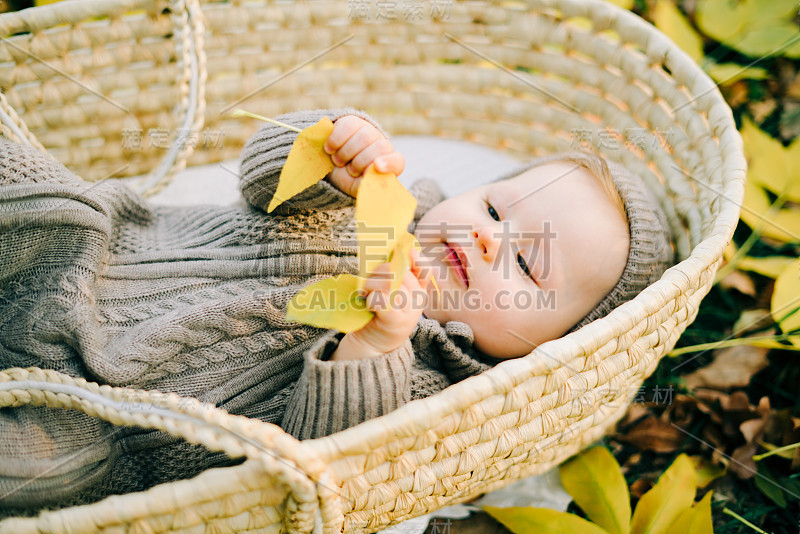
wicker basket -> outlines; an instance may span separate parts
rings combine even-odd
[[[640,174],[662,203],[674,232],[680,262],[634,300],[576,332],[384,416],[325,438],[298,442],[274,425],[236,416],[187,398],[96,385],[39,369],[11,369],[0,373],[0,407],[33,404],[78,409],[116,424],[157,428],[248,461],[238,466],[208,470],[197,477],[30,518],[11,518],[0,522],[0,532],[309,532],[371,532],[553,467],[603,436],[620,419],[638,388],[696,315],[737,223],[746,169],[740,140],[729,109],[710,79],[663,34],[631,13],[604,2],[579,0],[366,2],[353,0],[265,1],[212,1],[80,0],[0,15],[0,111],[5,135],[46,149],[85,179],[153,173],[141,186],[148,193],[163,185],[171,169],[234,158],[258,124],[229,118],[236,105],[269,116],[295,109],[352,105],[369,111],[393,134],[420,134],[468,139],[524,156],[564,150],[583,142]]]

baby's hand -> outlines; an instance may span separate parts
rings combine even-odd
[[[400,347],[410,335],[423,311],[426,295],[425,290],[431,278],[430,269],[424,269],[418,264],[419,251],[411,248],[411,269],[405,273],[401,286],[394,292],[390,292],[389,263],[383,263],[365,280],[364,289],[367,293],[366,300],[367,308],[376,315],[362,329],[346,334],[333,354],[330,360],[349,360],[375,357]]]
[[[395,151],[390,141],[383,136],[377,128],[365,120],[353,115],[347,115],[335,121],[334,129],[324,145],[324,150],[330,155],[335,166],[328,179],[340,190],[355,198],[363,171],[372,164],[378,172],[400,175],[404,169],[404,157]]]

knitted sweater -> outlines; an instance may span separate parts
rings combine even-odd
[[[173,392],[212,403],[230,412],[277,424],[299,439],[323,436],[389,412],[411,399],[424,397],[488,368],[472,345],[472,331],[466,324],[421,318],[409,339],[399,348],[370,360],[327,361],[343,334],[285,320],[286,304],[300,288],[331,275],[358,272],[353,199],[324,180],[278,207],[271,215],[265,211],[296,133],[268,124],[248,140],[241,159],[241,192],[249,204],[238,207],[197,206],[185,207],[151,206],[128,187],[113,180],[87,184],[45,154],[0,138],[0,368],[38,366],[105,384]],[[76,411],[27,406],[0,410],[0,508],[11,514],[34,513],[37,509],[91,502],[108,495],[142,490],[159,483],[191,477],[205,469],[235,461],[160,432],[111,425]],[[415,222],[443,197],[434,181],[420,180],[410,190],[418,201]],[[346,114],[367,115],[350,109],[292,113],[279,119],[303,129],[326,115],[333,121]]]

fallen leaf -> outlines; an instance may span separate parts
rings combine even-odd
[[[567,461],[558,468],[562,484],[567,492],[572,496],[575,502],[593,522],[612,534],[629,534],[631,513],[629,492],[618,463],[611,453],[604,447],[593,447]]]
[[[783,56],[794,57],[800,56],[800,42],[786,46],[797,33],[798,27],[791,20],[796,14],[796,2],[792,0],[775,0],[768,2],[756,0],[742,0],[735,2],[724,0],[699,0],[695,13],[695,20],[703,33],[747,55],[756,56],[773,55],[778,48]]]
[[[711,511],[711,500],[712,492],[708,492],[698,503],[681,513],[675,521],[669,527],[667,534],[713,534],[713,527]]]
[[[782,331],[786,333],[800,329],[800,259],[787,266],[784,270],[776,279],[771,301],[771,314],[773,318],[780,326]],[[794,341],[794,345],[800,347],[800,341]]]
[[[760,232],[762,241],[766,238],[772,238],[782,243],[787,242],[800,242],[800,210],[783,207],[776,210],[771,210],[772,205],[766,191],[755,181],[748,179],[745,185],[745,191],[744,200],[742,205],[741,218],[749,227]]]
[[[759,123],[763,122],[766,118],[774,112],[778,105],[774,99],[770,98],[769,99],[749,102],[747,108],[754,120]]]
[[[356,198],[356,214],[359,251],[359,272],[362,276],[361,283],[380,264],[387,261],[398,242],[407,232],[407,227],[413,219],[417,201],[402,185],[394,174],[386,174],[375,171],[373,166],[369,166],[363,174]]]
[[[767,189],[776,195],[780,195],[785,189],[789,201],[800,202],[800,180],[796,179],[800,166],[800,138],[787,147],[756,126],[746,115],[742,122],[741,132],[746,157],[748,164],[747,181],[757,184]]]
[[[630,493],[634,498],[639,499],[648,491],[652,488],[653,484],[645,478],[640,478],[635,481],[630,487]]]
[[[502,508],[487,506],[482,508],[490,515],[510,530],[516,534],[528,534],[536,532],[545,532],[553,534],[607,534],[605,530],[575,515],[547,508],[519,507]]]
[[[654,415],[652,415],[643,420],[623,435],[618,435],[617,439],[626,442],[643,450],[650,450],[661,453],[669,453],[678,450],[685,440],[686,435],[670,424],[663,421]]]
[[[724,475],[727,471],[726,466],[712,463],[700,456],[690,456],[697,475],[697,488],[704,488],[714,480]]]
[[[763,330],[774,323],[769,310],[759,308],[759,309],[744,310],[734,324],[731,329],[733,337],[738,337],[751,332]]]
[[[303,288],[293,297],[287,306],[287,320],[300,322],[321,328],[331,328],[346,333],[363,328],[375,315],[367,309],[365,301],[357,297],[358,277],[351,274],[342,274],[330,278],[326,278]]]
[[[757,67],[747,67],[734,63],[712,63],[704,67],[704,68],[716,83],[725,86],[732,85],[741,80],[746,79],[761,80],[769,78],[769,72],[763,68]],[[740,94],[744,97],[742,99],[734,98],[730,105],[744,103],[746,100],[746,92],[736,94]]]
[[[727,274],[723,279],[719,281],[719,284],[722,289],[734,289],[745,295],[751,296],[755,296],[756,292],[755,284],[751,278],[743,272],[735,270]]]
[[[685,510],[692,506],[696,490],[696,474],[691,462],[686,454],[681,454],[661,476],[653,488],[644,495],[639,501],[634,512],[631,527],[632,534],[651,534],[664,533],[669,527],[681,514]]]
[[[702,387],[725,390],[736,387],[743,387],[748,385],[753,375],[765,368],[768,364],[767,356],[769,349],[747,345],[739,345],[714,351],[714,358],[712,363],[685,376],[687,386],[691,389]]]
[[[674,3],[668,0],[659,0],[656,5],[652,13],[653,21],[656,27],[666,34],[685,52],[693,59],[699,63],[703,57],[702,38],[694,29],[685,17]]]
[[[787,256],[771,256],[769,257],[744,257],[737,265],[737,269],[754,272],[774,279],[785,269],[787,265],[792,264],[795,259]]]
[[[267,208],[268,213],[273,211],[277,206],[320,181],[333,169],[334,165],[329,155],[323,150],[323,145],[332,132],[334,127],[333,122],[325,116],[318,123],[301,131],[292,146],[289,154],[280,174],[279,181],[276,191]]]

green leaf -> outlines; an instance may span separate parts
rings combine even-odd
[[[769,74],[767,70],[759,67],[744,67],[735,63],[724,63],[722,64],[712,63],[705,67],[705,69],[714,81],[721,85],[726,86],[734,83],[742,79],[746,79],[761,80],[769,78]]]
[[[681,454],[662,475],[655,486],[648,491],[640,500],[633,514],[632,527],[632,534],[664,534],[681,513],[692,506],[696,489],[696,473],[691,461],[686,454]]]
[[[669,526],[668,534],[713,534],[713,527],[710,502],[711,503],[712,492],[710,490],[697,504],[681,513],[675,521]]]
[[[676,44],[697,62],[703,58],[702,39],[690,24],[674,3],[668,0],[659,0],[653,12],[653,19],[655,26],[672,39]]]
[[[374,314],[366,308],[365,300],[357,298],[358,277],[351,274],[342,274],[333,277],[324,279],[303,288],[293,297],[287,306],[286,320],[297,321],[322,328],[332,328],[344,333],[358,330],[367,324],[372,318]]]
[[[545,508],[521,507],[498,508],[485,505],[483,509],[507,528],[516,534],[546,533],[551,534],[608,534],[605,530],[577,516],[567,513]]]
[[[629,533],[631,512],[629,492],[619,465],[611,453],[604,447],[594,447],[574,457],[559,467],[561,482],[566,490],[591,520],[613,534],[625,534]]]
[[[786,508],[787,502],[779,483],[764,463],[758,463],[758,476],[754,477],[755,484],[760,491],[777,505],[782,508]]]

